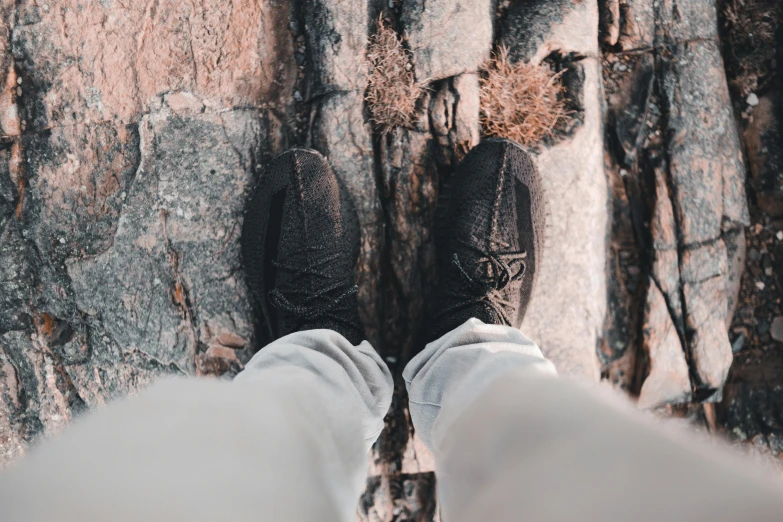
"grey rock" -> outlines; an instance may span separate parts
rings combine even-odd
[[[248,348],[252,334],[250,312],[242,280],[237,242],[238,226],[261,132],[256,111],[241,111],[210,115],[181,116],[164,111],[147,116],[141,123],[142,161],[110,249],[94,257],[68,260],[67,265],[77,306],[89,316],[99,317],[108,337],[126,350],[137,351],[165,366],[170,365],[186,373],[196,373],[200,355],[214,345],[239,349]]]
[[[25,202],[24,219],[37,223],[31,230],[38,250],[43,257],[58,260],[73,256],[90,256],[106,250],[111,244],[124,203],[122,195],[126,193],[137,171],[140,161],[138,125],[103,123],[98,125],[86,124],[58,127],[47,133],[31,133],[23,135],[22,144],[25,160],[25,169],[30,189]]]
[[[679,332],[683,335],[685,331],[682,301],[682,282],[681,284],[678,262],[678,254],[676,250],[657,250],[654,254],[652,273],[653,280],[662,292],[671,311],[672,319]]]
[[[368,25],[367,1],[337,0],[304,0],[301,7],[305,20],[305,31],[307,39],[312,79],[311,84],[312,90],[307,94],[308,99],[328,93],[341,91],[364,90],[366,83],[366,68],[365,53]]]
[[[523,2],[514,2],[509,8],[501,25],[500,34],[500,42],[508,48],[511,59],[538,63],[554,51],[562,55],[575,53],[581,56],[598,57],[598,9],[596,1],[550,0],[532,0]]]
[[[489,58],[492,45],[494,4],[489,0],[406,0],[402,5],[401,22],[412,52],[416,79],[421,82],[434,81],[468,72],[476,72],[483,63]]]
[[[675,42],[679,43],[694,40],[712,40],[717,38],[717,13],[715,1],[710,0],[658,0],[652,3],[656,12],[656,40],[659,46]]]
[[[778,316],[773,319],[770,330],[771,337],[776,341],[783,342],[783,316]]]
[[[32,295],[32,290],[35,280],[35,272],[34,268],[37,264],[33,250],[22,237],[18,221],[10,220],[0,231],[0,333],[11,330],[19,330],[32,325],[33,311],[31,307]]]
[[[674,186],[674,205],[680,226],[681,244],[686,245],[714,240],[720,236],[721,231],[748,225],[749,218],[744,188],[744,168],[719,48],[714,41],[695,41],[671,46],[671,55],[661,55],[662,85],[667,102],[669,138],[666,145],[670,163],[671,180]]]
[[[620,3],[620,32],[617,43],[622,51],[646,49],[650,49],[654,46],[656,25],[655,14],[653,3],[648,0],[628,0]]]
[[[395,129],[383,138],[380,146],[383,175],[382,196],[386,204],[388,248],[393,282],[384,288],[385,303],[394,302],[395,306],[385,306],[386,342],[397,345],[401,359],[406,360],[420,346],[416,345],[417,335],[425,324],[427,310],[425,296],[430,294],[435,274],[435,254],[433,234],[438,180],[436,165],[429,153],[432,137],[430,133],[406,129]]]
[[[669,189],[667,179],[667,173],[664,168],[659,167],[654,169],[655,182],[655,205],[653,209],[650,225],[650,232],[653,244],[653,248],[657,251],[672,251],[677,249],[677,227],[672,203],[669,193]]]
[[[732,353],[735,354],[741,352],[744,347],[745,341],[746,343],[746,338],[744,334],[740,334],[735,340],[732,344]]]
[[[608,116],[610,120],[609,131],[613,133],[615,139],[621,147],[622,155],[618,159],[625,167],[630,167],[634,164],[647,132],[646,124],[649,119],[648,112],[649,102],[654,80],[654,58],[652,53],[644,53],[629,57],[631,71],[619,78],[617,91],[608,97]]]

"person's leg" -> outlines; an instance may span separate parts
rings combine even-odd
[[[453,522],[479,520],[594,521],[779,520],[783,509],[783,489],[778,477],[734,459],[720,445],[696,441],[685,434],[665,431],[609,391],[556,376],[553,366],[542,357],[537,347],[512,327],[486,324],[473,319],[427,346],[406,368],[404,374],[410,397],[410,410],[414,427],[435,458],[439,502],[444,519]]]
[[[555,376],[554,368],[519,330],[541,258],[544,226],[543,197],[538,176],[530,158],[516,145],[505,140],[481,143],[468,154],[454,176],[448,211],[439,225],[437,251],[441,281],[433,295],[430,342],[404,369],[413,426],[435,457],[439,501],[444,519],[450,522],[481,520],[592,521],[647,520],[778,520],[783,509],[783,494],[774,477],[765,482],[744,467],[706,453],[691,443],[668,435],[649,425],[615,397],[607,399],[592,389]]]
[[[352,520],[365,479],[367,451],[379,434],[394,386],[387,367],[364,338],[359,318],[354,274],[360,231],[348,194],[319,153],[295,149],[276,158],[262,175],[249,198],[240,240],[250,297],[269,334],[278,340],[259,351],[233,383],[202,380],[182,380],[157,384],[136,398],[123,400],[74,424],[64,435],[32,452],[18,467],[0,478],[0,521],[71,520],[211,520]]]
[[[278,340],[261,350],[233,382],[202,379],[174,379],[160,382],[135,397],[118,401],[77,421],[61,435],[41,445],[0,476],[0,521],[9,522],[108,520],[120,522],[162,520],[169,521],[352,520],[366,480],[367,450],[377,437],[390,403],[393,385],[388,369],[367,341],[355,347],[342,336],[329,329],[298,332]]]

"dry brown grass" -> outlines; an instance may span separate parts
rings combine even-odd
[[[396,127],[409,127],[413,125],[417,101],[423,90],[423,86],[416,82],[413,71],[410,52],[404,47],[401,37],[381,18],[379,21],[378,32],[370,37],[367,54],[370,72],[365,99],[369,108],[371,120],[378,130],[385,133]]]
[[[547,64],[534,65],[521,62],[513,63],[509,60],[507,48],[500,48],[485,67],[480,86],[480,121],[485,135],[511,139],[525,145],[532,145],[553,134],[556,129],[566,121],[571,113],[567,108],[563,95],[565,91],[561,81],[561,73],[554,73]]]

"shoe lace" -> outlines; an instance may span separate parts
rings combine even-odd
[[[328,248],[324,246],[308,246],[303,249],[303,258],[307,260],[304,264],[296,263],[275,261],[271,262],[277,269],[291,273],[294,289],[288,290],[286,295],[277,288],[270,291],[268,295],[271,305],[294,316],[302,323],[308,323],[327,317],[337,322],[355,328],[359,328],[355,322],[346,318],[351,315],[338,313],[348,297],[358,292],[358,286],[342,278],[336,277],[327,269],[333,261],[343,255],[339,252],[323,255],[306,255],[321,253]],[[308,277],[313,277],[324,280],[324,284],[313,291],[309,290],[297,290],[295,283]],[[301,302],[293,302],[292,298],[304,298],[295,300]],[[300,288],[309,288],[304,283]]]
[[[479,254],[479,258],[474,263],[481,265],[486,265],[486,277],[472,277],[464,267],[458,255],[454,253],[451,263],[458,271],[465,284],[466,292],[460,292],[461,300],[441,312],[440,316],[468,306],[483,302],[492,308],[502,319],[508,325],[512,324],[505,307],[511,307],[512,303],[505,299],[501,291],[510,284],[520,280],[524,275],[526,267],[525,261],[527,253],[523,251],[502,252],[496,251],[486,251],[470,243],[462,241],[463,245]],[[501,247],[507,248],[511,245],[502,242]],[[519,264],[519,268],[515,271],[512,264]]]

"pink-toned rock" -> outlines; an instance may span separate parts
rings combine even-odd
[[[160,95],[178,91],[192,92],[212,107],[253,106],[274,103],[283,95],[290,96],[290,85],[294,78],[293,46],[288,28],[289,7],[287,2],[245,0],[229,3],[205,4],[189,0],[164,0],[155,3],[133,2],[128,3],[90,2],[83,0],[65,0],[44,10],[41,5],[25,0],[18,7],[25,22],[14,29],[13,48],[17,66],[22,78],[21,113],[28,129],[39,129],[86,122],[116,121],[120,123],[135,123]]]
[[[699,388],[719,389],[724,385],[732,360],[732,351],[725,325],[727,303],[726,282],[724,277],[714,277],[701,282],[683,284],[683,292],[686,309],[686,326],[690,333],[690,352],[692,361],[698,380],[695,384]]]
[[[651,281],[644,312],[643,347],[649,362],[649,372],[642,385],[637,405],[642,408],[653,408],[668,404],[676,404],[691,401],[691,387],[688,367],[678,333],[671,318],[664,297],[653,281]]]

